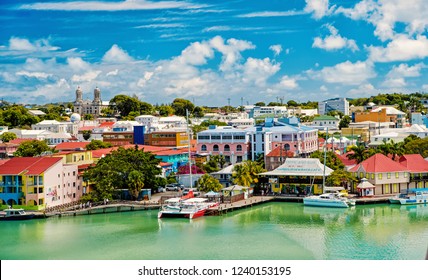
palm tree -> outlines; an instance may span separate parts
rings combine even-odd
[[[402,142],[395,142],[392,140],[391,139],[390,148],[390,153],[392,156],[392,160],[395,160],[396,156],[401,156],[403,155],[405,151],[404,148],[404,143]]]
[[[234,178],[234,183],[239,185],[244,186],[250,187],[253,184],[257,184],[259,181],[258,174],[266,171],[263,167],[256,162],[254,161],[245,161],[243,164],[237,165],[234,168],[232,177]]]
[[[384,139],[382,144],[381,144],[377,147],[377,151],[382,154],[386,156],[388,156],[391,152],[391,144],[389,143]]]
[[[133,197],[134,199],[138,198],[139,193],[143,187],[144,185],[144,177],[142,173],[136,170],[134,170],[130,172],[128,176],[128,189],[130,193]]]
[[[349,160],[355,159],[357,163],[360,163],[369,157],[369,152],[364,145],[358,145],[356,146],[352,146],[350,149],[353,153],[348,154],[347,156]]]
[[[213,191],[215,192],[219,192],[222,188],[223,187],[217,179],[213,177],[208,174],[204,174],[203,176],[199,178],[198,182],[199,188],[200,191],[205,192]]]

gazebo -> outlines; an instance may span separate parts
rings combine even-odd
[[[369,182],[366,178],[362,178],[360,183],[357,185],[357,189],[360,196],[364,197],[374,196],[374,192],[375,186]]]

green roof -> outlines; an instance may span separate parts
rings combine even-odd
[[[315,121],[338,121],[335,117],[327,115],[320,115],[322,116],[315,117],[314,120]]]

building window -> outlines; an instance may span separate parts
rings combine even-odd
[[[224,147],[224,151],[228,151],[226,152],[230,151],[230,146],[229,145],[225,145]]]
[[[206,145],[202,145],[201,147],[201,151],[207,151],[207,146]]]
[[[218,145],[214,145],[213,147],[213,151],[219,151],[219,149]]]
[[[242,146],[241,145],[237,145],[236,150],[238,151],[242,151]]]
[[[231,160],[230,156],[225,156],[225,161],[228,163],[230,163],[230,158]]]
[[[387,178],[390,179],[391,177],[391,173],[387,173]]]
[[[399,178],[399,172],[396,172],[395,175],[396,178]]]
[[[389,194],[390,192],[390,185],[388,184],[386,184],[384,188],[384,194]]]
[[[393,186],[393,193],[398,193],[399,191],[398,192],[398,187],[397,183],[394,183]]]
[[[382,173],[379,173],[378,175],[378,179],[382,179]]]
[[[237,162],[242,162],[242,156],[237,156]]]

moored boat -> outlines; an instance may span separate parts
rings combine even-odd
[[[33,219],[35,216],[35,214],[25,212],[24,209],[16,209],[8,208],[10,209],[6,209],[2,210],[6,213],[2,216],[0,216],[0,220],[6,221],[7,220],[24,220]]]
[[[417,188],[415,192],[408,195],[404,198],[399,199],[399,201],[401,205],[416,204],[424,204],[428,203],[428,191],[417,190]]]
[[[187,218],[192,219],[204,216],[206,210],[215,206],[219,203],[208,202],[208,200],[204,198],[188,198],[190,199],[182,200],[166,201],[166,203],[160,210],[158,214],[158,218],[172,217],[177,218]]]
[[[309,196],[304,198],[302,203],[306,206],[332,207],[339,208],[347,208],[350,206],[355,205],[355,201],[351,201],[351,202],[345,197],[341,197],[334,193],[325,193],[318,196]]]

